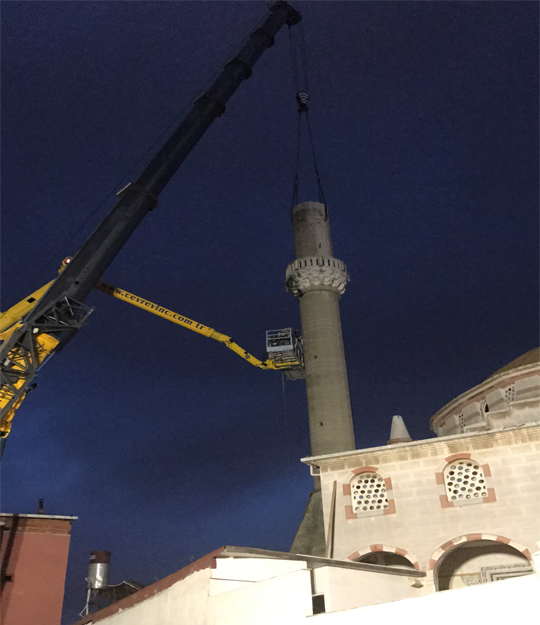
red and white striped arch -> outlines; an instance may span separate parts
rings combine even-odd
[[[348,560],[355,561],[367,554],[375,552],[383,552],[394,553],[402,556],[408,559],[416,570],[420,570],[420,567],[417,556],[411,552],[401,548],[383,544],[374,544],[354,552],[347,556]]]
[[[473,533],[460,536],[445,543],[435,550],[431,556],[428,566],[429,570],[434,570],[441,559],[445,554],[459,545],[468,541],[474,541],[483,540],[507,544],[523,554],[530,561],[532,561],[531,553],[529,549],[517,542],[509,538],[500,535],[496,535],[481,533]]]

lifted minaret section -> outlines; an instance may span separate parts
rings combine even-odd
[[[334,257],[327,211],[325,205],[317,202],[305,202],[293,207],[292,216],[296,260],[289,264],[286,271],[286,288],[299,300],[303,340],[305,373],[312,455],[321,455],[356,449],[339,308],[339,301],[349,280],[346,265]]]

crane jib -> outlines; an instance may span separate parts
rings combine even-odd
[[[67,296],[82,303],[101,276],[148,212],[154,208],[161,191],[215,119],[223,112],[223,108],[241,83],[250,75],[248,71],[272,43],[274,37],[285,24],[294,25],[301,19],[300,14],[285,2],[276,2],[270,7],[270,11],[259,27],[254,30],[234,57],[236,62],[226,64],[212,84],[193,104],[192,109],[134,182],[124,189],[116,204],[75,256],[70,264],[37,304],[28,321],[34,321],[57,301]]]
[[[221,333],[210,327],[206,326],[140,297],[104,282],[100,281],[94,286],[97,290],[149,312],[190,330],[219,342],[254,366],[266,370],[287,370],[303,368],[303,360],[300,349],[296,349],[297,341],[292,341],[293,329],[282,330],[266,333],[282,340],[285,336],[284,331],[294,344],[287,348],[278,348],[272,347],[268,350],[273,352],[266,361],[259,360],[241,347],[229,336]]]
[[[172,311],[131,293],[101,281],[94,287],[105,293],[128,302],[140,308],[145,308],[157,315],[165,317],[202,334],[208,335],[215,330]]]
[[[271,5],[269,12],[260,25],[250,35],[233,59],[224,66],[210,87],[193,104],[192,109],[135,181],[123,189],[118,200],[109,213],[90,236],[65,269],[46,291],[10,337],[0,348],[0,436],[6,436],[10,428],[3,421],[12,417],[30,387],[40,365],[40,352],[39,335],[48,336],[57,341],[54,351],[58,352],[80,329],[91,311],[83,302],[147,213],[155,207],[161,191],[215,119],[224,112],[226,103],[242,82],[249,77],[253,66],[267,48],[273,44],[274,37],[284,25],[293,26],[301,20],[301,15],[286,2],[280,0]]]

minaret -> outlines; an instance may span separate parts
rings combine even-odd
[[[286,269],[286,288],[299,300],[303,340],[306,387],[311,441],[311,452],[313,456],[352,450],[356,449],[355,442],[339,309],[339,301],[349,279],[345,264],[334,258],[326,207],[319,202],[305,202],[294,207],[292,213],[296,259]]]
[[[286,268],[286,288],[299,300],[303,339],[305,374],[311,444],[311,455],[315,456],[352,450],[356,449],[339,309],[339,301],[349,279],[345,264],[334,257],[326,205],[316,202],[305,202],[293,207],[292,216],[296,260]],[[319,479],[315,478],[314,489],[291,551],[316,555],[324,555],[324,533]]]

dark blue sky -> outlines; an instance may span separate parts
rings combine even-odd
[[[386,444],[392,414],[402,414],[414,439],[430,437],[428,418],[451,399],[538,343],[538,3],[516,2],[299,2],[307,40],[312,125],[329,209],[336,256],[347,263],[352,280],[342,300],[342,319],[358,448]],[[111,582],[132,578],[148,584],[223,544],[288,550],[302,515],[312,481],[298,458],[310,454],[304,382],[285,382],[286,412],[280,374],[256,370],[220,345],[96,292],[87,301],[97,308],[85,329],[40,372],[37,388],[17,415],[2,463],[2,511],[34,512],[42,496],[48,513],[76,515],[68,571],[65,623],[73,622],[83,605],[88,553],[93,549],[112,550]],[[208,83],[266,12],[265,2],[3,2],[2,11],[2,311],[53,277],[62,258],[74,254],[112,205],[114,193],[135,175],[128,172]],[[285,29],[161,195],[159,207],[148,215],[104,276],[105,280],[222,331],[256,355],[263,356],[265,330],[300,324],[297,303],[284,289],[284,268],[294,257],[290,217],[295,150],[296,112],[288,37]],[[299,199],[316,199],[315,186],[302,177]]]

